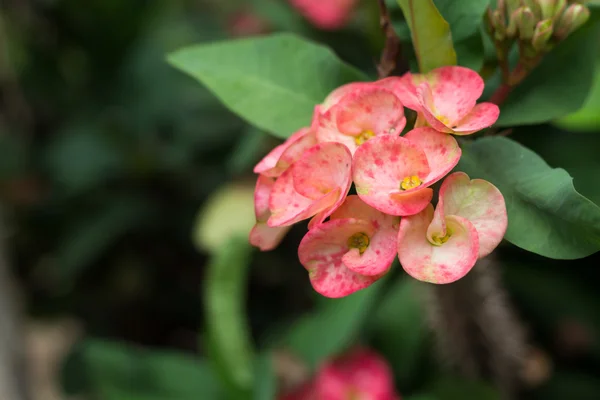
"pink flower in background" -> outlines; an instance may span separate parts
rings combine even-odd
[[[322,29],[331,30],[339,29],[345,25],[349,19],[355,7],[357,0],[290,0],[290,3],[304,16],[312,23],[316,26]]]
[[[390,90],[370,84],[357,84],[353,86],[347,85],[341,90],[330,95],[320,110],[321,114],[318,118],[318,127],[316,131],[316,136],[319,142],[340,142],[350,149],[351,153],[355,152],[357,148],[371,138],[382,135],[392,135],[396,136],[401,132],[406,123],[403,105],[395,94]]]
[[[357,192],[363,201],[382,212],[393,215],[406,216],[418,213],[424,209],[432,199],[433,193],[429,186],[441,179],[458,163],[461,153],[460,147],[453,137],[436,131],[430,127],[415,128],[403,137],[389,135],[374,138],[359,147],[354,156],[353,169],[353,177]]]
[[[396,392],[393,380],[393,373],[386,360],[376,353],[368,349],[362,348],[357,348],[341,356],[330,359],[321,365],[312,381],[306,383],[292,393],[279,397],[280,400],[401,400],[400,396]]]
[[[458,66],[448,66],[436,69],[426,74],[415,74],[407,73],[400,78],[394,77],[383,79],[379,84],[392,89],[398,96],[405,106],[420,113],[431,127],[441,132],[451,133],[459,135],[467,135],[488,127],[495,123],[499,115],[499,109],[497,105],[487,102],[476,104],[484,89],[484,82],[477,72],[467,68]]]
[[[270,28],[269,23],[250,10],[244,10],[235,13],[228,18],[227,23],[227,30],[231,36],[238,37],[242,37],[255,35],[269,32]]]
[[[250,233],[249,240],[252,245],[257,247],[263,251],[273,250],[281,241],[288,231],[290,227],[269,227],[266,223],[271,214],[269,208],[269,199],[274,183],[274,179],[259,174],[254,195],[256,223]]]
[[[419,214],[403,218],[401,222],[398,237],[398,253],[400,262],[407,273],[419,280],[441,284],[454,282],[468,273],[478,259],[488,255],[498,246],[507,229],[507,214],[503,196],[495,186],[484,180],[478,179],[470,180],[466,173],[458,172],[447,177],[440,189],[439,200],[436,210],[430,205]]]
[[[325,296],[335,298],[342,297],[369,286],[385,274],[389,269],[397,253],[396,241],[398,229],[399,218],[382,213],[370,207],[355,195],[351,195],[331,216],[330,220],[314,227],[302,239],[298,250],[300,261],[308,271],[311,282],[315,290]]]
[[[349,190],[351,183],[351,167],[352,157],[349,150],[343,145],[338,143],[322,143],[314,146],[307,150],[300,159],[282,173],[274,184],[269,201],[270,216],[267,223],[271,227],[291,225],[302,220],[315,216],[308,226],[313,226],[322,222],[341,205]]]

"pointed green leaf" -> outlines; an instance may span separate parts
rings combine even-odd
[[[456,65],[457,61],[449,25],[439,12],[432,0],[397,0],[409,25],[413,44],[419,65],[420,72],[424,73],[436,68],[447,65]]]
[[[276,34],[268,36],[217,42],[183,48],[169,55],[168,59],[171,64],[195,78],[208,87],[225,105],[250,123],[282,138],[287,138],[296,130],[310,124],[314,106],[322,102],[329,92],[341,85],[353,81],[367,80],[366,76],[342,61],[329,49],[291,34]]]
[[[524,249],[547,257],[559,259],[573,259],[585,257],[600,250],[600,208],[575,190],[572,179],[565,170],[552,168],[534,152],[507,138],[499,137],[488,137],[463,146],[463,153],[458,169],[469,174],[471,178],[483,178],[497,186],[505,197],[508,213],[509,226],[505,238],[514,244]]]

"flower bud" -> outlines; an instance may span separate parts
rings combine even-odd
[[[547,19],[551,18],[553,19],[557,18],[561,15],[563,11],[566,6],[567,0],[537,0],[541,10],[541,19]]]
[[[518,30],[518,22],[521,18],[521,15],[523,11],[523,7],[521,7],[515,10],[510,14],[509,21],[506,32],[507,37],[512,38],[517,34]]]
[[[536,21],[534,23],[542,19],[542,10],[538,0],[521,0],[522,4],[526,7],[529,7],[534,16]]]
[[[553,25],[551,19],[547,19],[542,21],[538,22],[535,28],[532,40],[532,45],[535,50],[541,51],[545,48],[546,44],[552,35],[553,31]]]
[[[528,40],[532,38],[534,32],[536,21],[534,14],[529,7],[524,7],[520,14],[520,18],[517,19],[517,23],[519,32],[519,36],[521,40]]]
[[[555,35],[561,40],[565,38],[584,24],[589,19],[590,13],[589,9],[583,5],[579,4],[571,4],[557,21]]]
[[[521,1],[519,0],[506,0],[506,9],[507,15],[512,15],[517,9],[521,7]]]
[[[502,41],[506,36],[506,26],[505,22],[504,15],[500,10],[493,10],[491,17],[492,24],[494,28],[494,39],[498,41]]]

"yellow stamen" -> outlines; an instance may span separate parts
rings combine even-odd
[[[354,234],[348,238],[347,242],[348,248],[357,248],[360,254],[362,255],[369,245],[370,241],[369,236],[364,233],[360,232]]]
[[[447,229],[447,233],[443,236],[433,235],[430,241],[433,245],[440,246],[448,241],[452,234],[451,230]]]
[[[441,115],[436,115],[436,119],[443,123],[444,125],[448,126],[450,125],[450,121],[448,117]]]
[[[400,185],[401,190],[406,190],[414,188],[419,186],[423,183],[422,182],[418,176],[414,175],[412,176],[408,176],[403,179]]]
[[[361,133],[354,138],[356,144],[360,146],[361,145],[368,140],[374,136],[376,135],[371,131],[368,130]]]

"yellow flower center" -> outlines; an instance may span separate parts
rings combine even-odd
[[[430,242],[434,245],[439,246],[447,242],[452,235],[452,232],[448,228],[447,231],[445,235],[443,236],[433,235]]]
[[[401,190],[406,190],[414,188],[419,186],[423,183],[422,182],[418,176],[414,175],[412,176],[408,176],[403,179],[400,185]]]
[[[357,248],[360,254],[362,255],[369,245],[370,241],[369,236],[364,233],[360,232],[354,234],[348,238],[347,242],[348,248]]]
[[[450,123],[449,118],[443,115],[436,115],[436,119],[443,123],[444,125],[449,126]]]
[[[369,130],[366,131],[364,131],[358,135],[354,138],[356,144],[360,146],[361,145],[368,140],[374,136],[376,135],[371,131]]]

